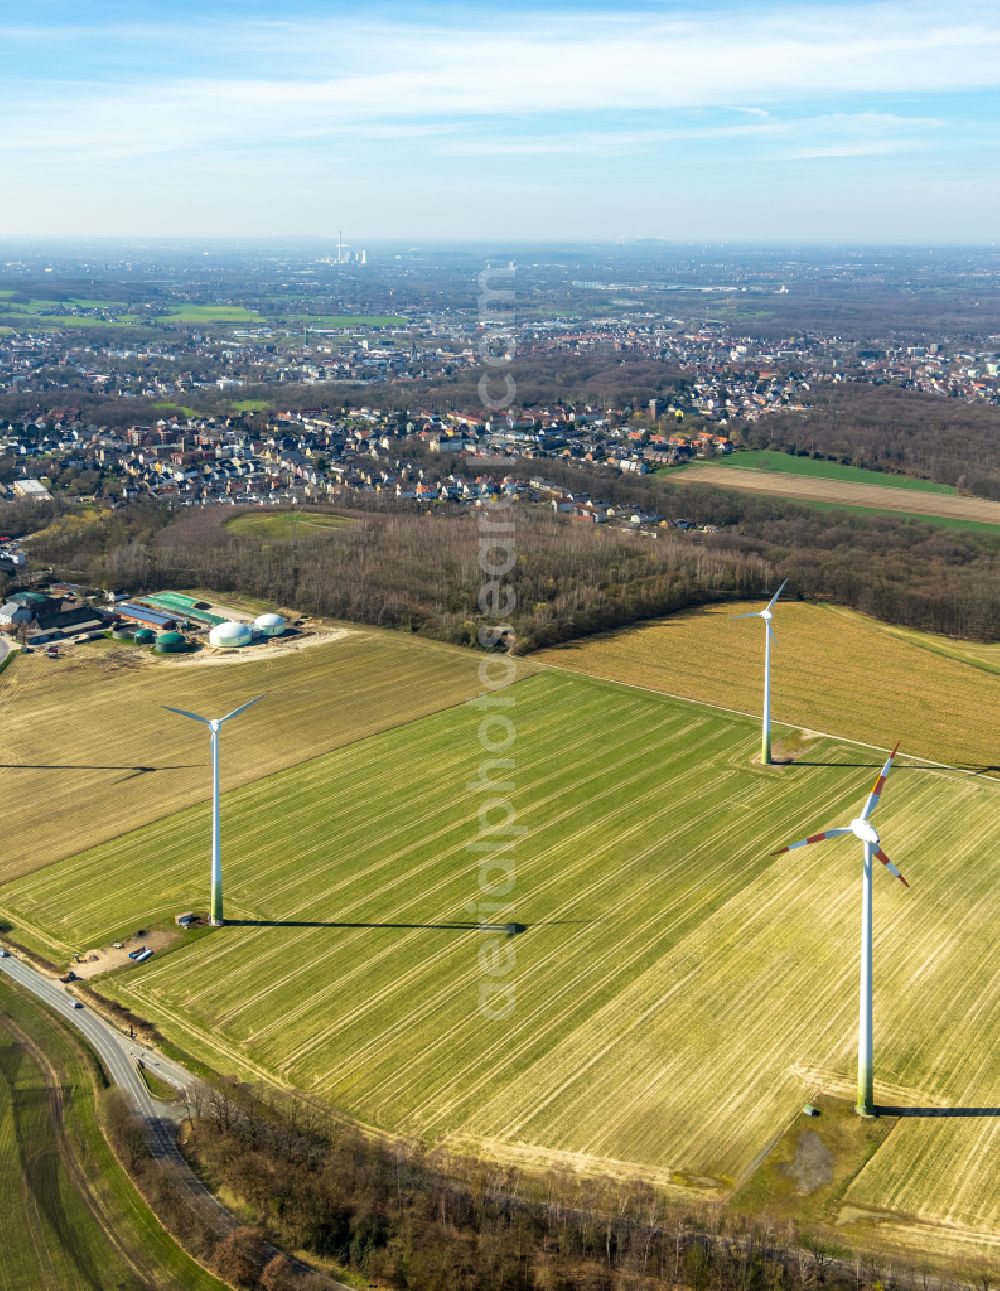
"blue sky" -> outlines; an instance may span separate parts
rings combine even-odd
[[[384,5],[211,0],[135,3],[7,3],[0,8],[3,51],[0,236],[328,236],[341,227],[355,244],[378,238],[614,239],[621,236],[706,241],[995,242],[1000,226],[1000,4],[983,2],[787,3],[600,3]]]

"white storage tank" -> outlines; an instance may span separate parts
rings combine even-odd
[[[251,644],[253,639],[252,631],[249,625],[241,622],[227,621],[212,628],[209,634],[209,641],[212,646],[222,649],[235,649],[244,647]]]
[[[286,631],[286,622],[282,616],[272,613],[263,613],[254,620],[253,628],[260,634],[267,637],[280,637]]]

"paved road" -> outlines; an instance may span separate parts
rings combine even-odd
[[[150,1128],[154,1158],[175,1167],[192,1204],[221,1235],[227,1232],[234,1222],[229,1213],[201,1183],[181,1154],[175,1143],[177,1110],[152,1098],[137,1068],[136,1061],[140,1058],[157,1074],[180,1089],[194,1082],[194,1077],[177,1064],[128,1039],[97,1014],[85,1006],[79,1009],[73,1008],[73,997],[58,984],[26,962],[13,956],[0,959],[0,971],[31,992],[79,1029],[99,1056],[112,1082],[122,1090]]]
[[[78,1009],[73,1007],[73,996],[59,984],[14,954],[0,960],[0,970],[19,985],[31,992],[78,1028],[99,1056],[112,1082],[119,1087],[146,1122],[151,1132],[153,1157],[161,1164],[172,1168],[193,1210],[201,1216],[221,1238],[239,1222],[200,1181],[176,1146],[177,1108],[153,1099],[136,1066],[139,1059],[154,1073],[180,1090],[196,1082],[196,1078],[181,1065],[123,1035],[101,1016],[86,1006]],[[289,1257],[303,1272],[312,1271],[312,1267],[293,1257]],[[345,1291],[351,1289],[331,1279],[330,1286]],[[270,1253],[277,1253],[278,1248],[268,1246]]]

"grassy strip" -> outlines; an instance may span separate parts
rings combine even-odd
[[[61,1236],[73,1246],[68,1259],[88,1258],[98,1270],[100,1287],[150,1287],[218,1291],[224,1285],[198,1265],[165,1231],[112,1152],[101,1127],[95,1091],[103,1083],[96,1058],[72,1029],[42,1004],[0,980],[0,1013],[26,1035],[57,1072],[63,1095],[65,1143],[60,1162],[58,1200],[70,1225],[61,1229]],[[50,1267],[43,1265],[22,1280],[21,1285],[52,1286]],[[9,1168],[4,1173],[6,1188],[10,1189],[17,1179]],[[52,1218],[59,1232],[58,1212],[53,1209]],[[144,1270],[141,1279],[133,1272],[136,1265]],[[44,1121],[36,1128],[45,1133]]]
[[[722,458],[699,460],[697,465],[723,465],[732,468],[834,480],[850,483],[860,483],[918,491],[956,495],[956,487],[905,475],[900,475],[819,459],[797,456],[774,450],[743,450]]]
[[[178,1089],[152,1071],[144,1064],[139,1070],[140,1075],[151,1097],[163,1102],[175,1102],[178,1096]]]
[[[795,497],[790,499],[794,504],[831,512],[843,512],[881,518],[889,518],[909,520],[935,527],[954,530],[980,532],[996,537],[1000,536],[1000,525],[984,521],[968,520],[957,517],[945,517],[932,514],[879,509],[857,505],[829,502]]]

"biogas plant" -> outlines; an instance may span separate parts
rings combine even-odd
[[[252,624],[242,621],[228,620],[214,626],[209,633],[208,642],[214,648],[225,650],[234,650],[243,648],[262,638],[273,638],[280,637],[286,632],[286,622],[282,616],[272,613],[265,613],[257,617]]]
[[[205,601],[183,593],[166,591],[130,596],[119,594],[111,608],[102,611],[102,617],[115,639],[142,645],[152,645],[157,653],[182,653],[201,642],[218,650],[236,651],[260,642],[280,638],[290,630],[283,615],[271,612],[260,613],[254,620],[239,618],[237,610]]]

